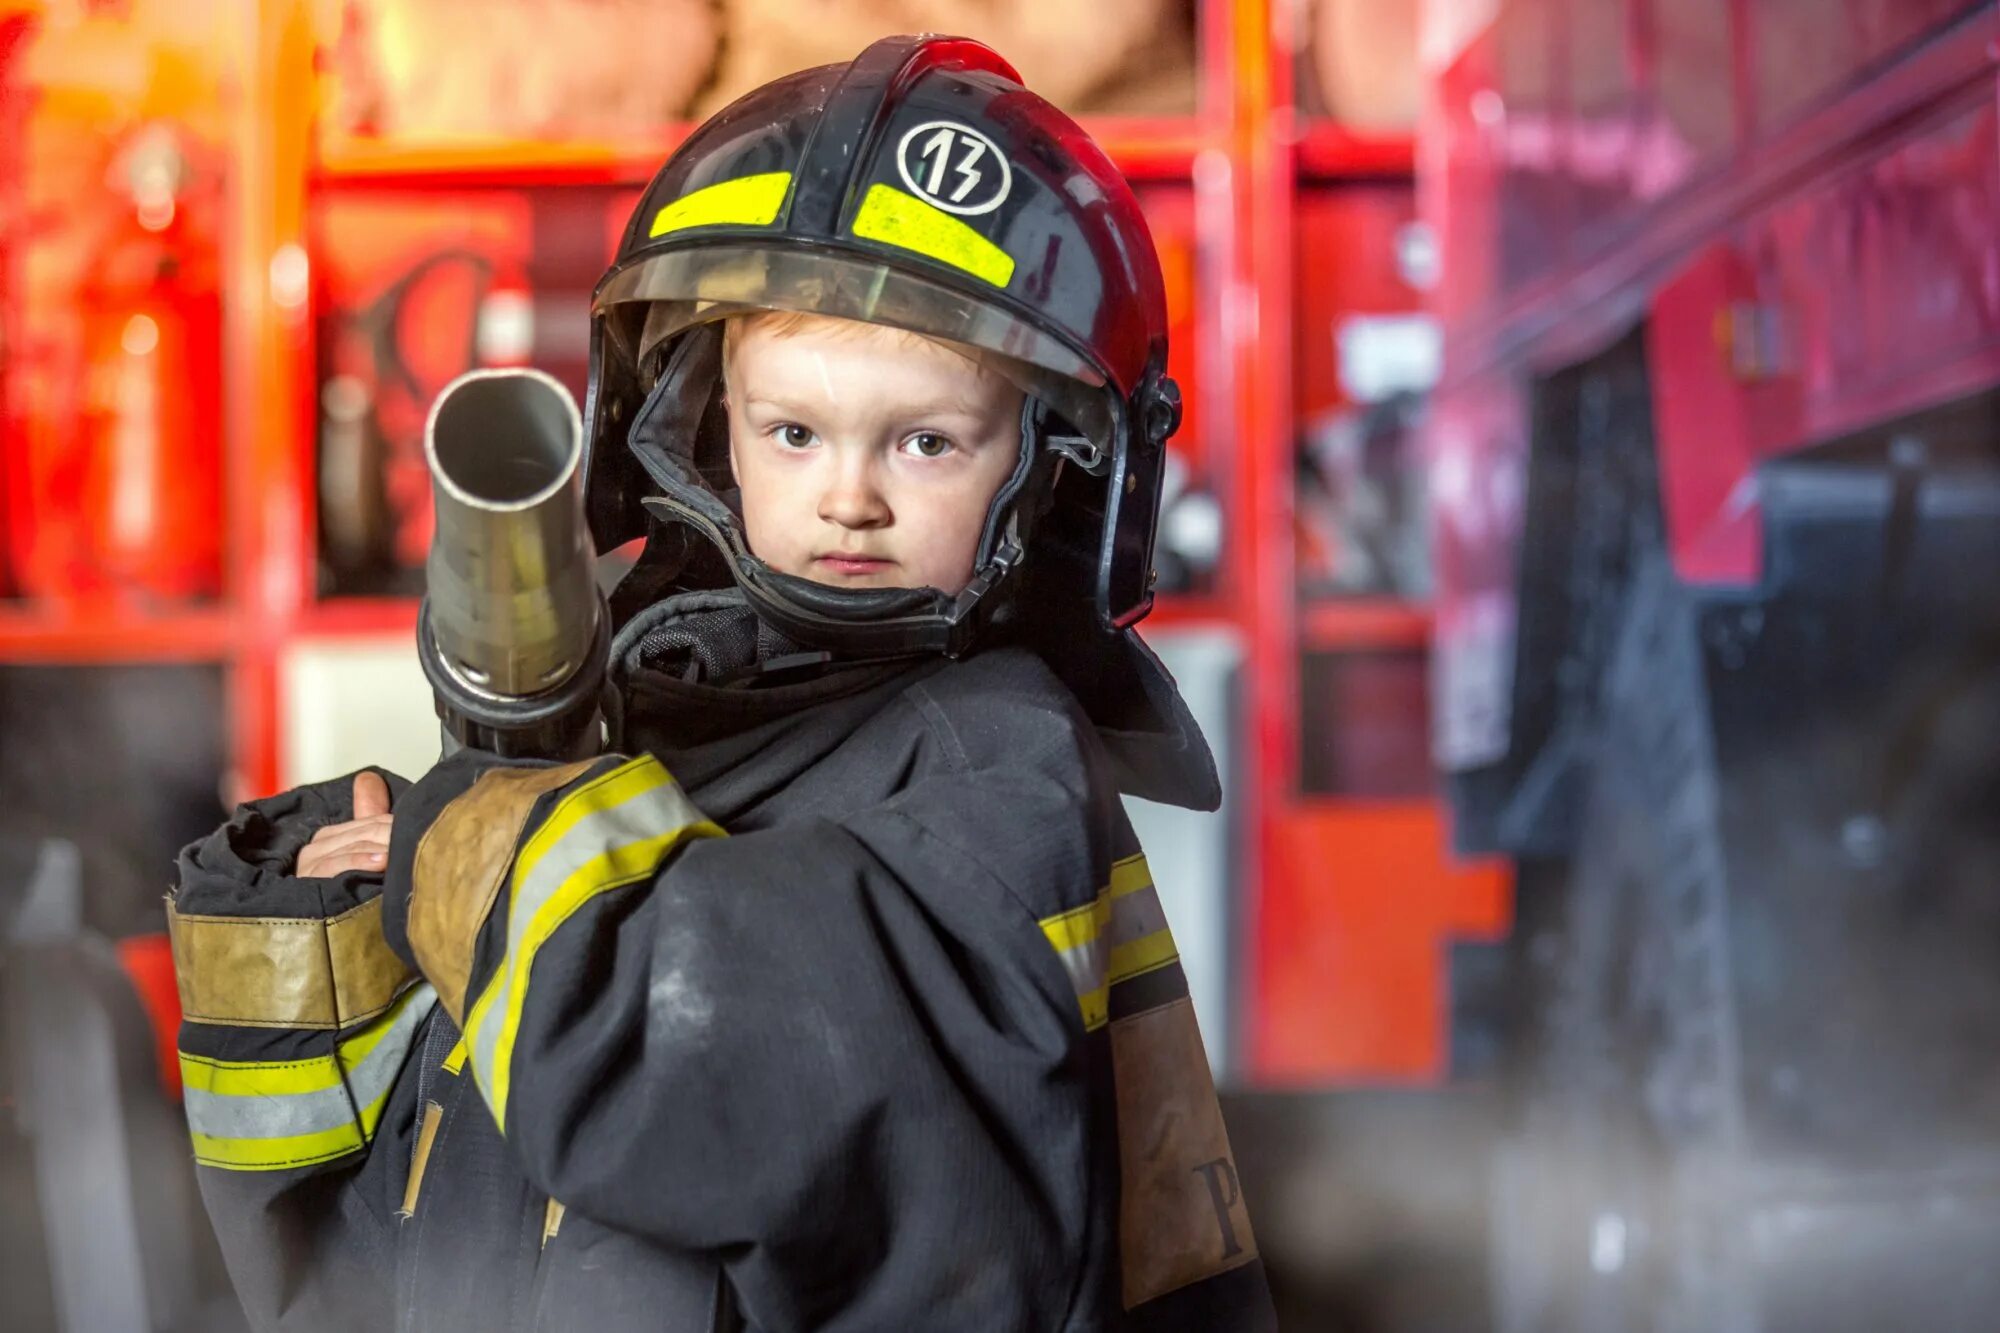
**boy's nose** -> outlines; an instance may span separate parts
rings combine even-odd
[[[817,511],[820,518],[848,529],[865,530],[886,526],[891,519],[891,511],[876,480],[871,460],[849,456],[839,460],[826,488],[822,491]]]

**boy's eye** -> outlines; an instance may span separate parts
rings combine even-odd
[[[934,432],[920,432],[905,441],[904,448],[906,452],[925,458],[936,458],[944,456],[952,451],[954,446],[950,438]]]
[[[814,437],[810,429],[795,423],[786,423],[778,428],[777,434],[781,443],[790,448],[801,449],[811,444]]]

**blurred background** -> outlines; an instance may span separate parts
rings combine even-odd
[[[436,758],[439,734],[411,643],[430,519],[420,428],[437,388],[473,365],[535,365],[583,390],[589,294],[643,182],[693,123],[755,84],[907,30],[982,37],[1096,134],[1141,194],[1164,262],[1186,403],[1162,526],[1161,605],[1142,629],[1178,674],[1228,773],[1228,805],[1212,818],[1134,810],[1181,944],[1285,1329],[1403,1333],[1995,1329],[2000,1319],[2000,577],[2000,24],[1993,4],[1949,0],[789,0],[0,0],[0,1325],[21,1330],[229,1329],[230,1303],[194,1197],[171,1051],[178,1006],[159,911],[175,851],[244,799],[376,762],[415,777]]]

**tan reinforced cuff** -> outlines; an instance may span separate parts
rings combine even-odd
[[[415,975],[388,947],[382,932],[380,897],[328,919],[183,915],[169,898],[167,916],[183,1018],[190,1022],[254,1027],[340,1030],[383,1013]]]
[[[441,811],[423,834],[415,854],[407,928],[410,947],[454,1022],[463,1023],[475,945],[513,859],[529,814],[541,796],[563,786],[589,769],[597,760],[587,759],[553,767],[489,769]]]
[[[1128,1310],[1167,1293],[1258,1259],[1258,1251],[1191,1001],[1185,998],[1109,1023],[1121,1165],[1121,1249],[1124,1305]]]

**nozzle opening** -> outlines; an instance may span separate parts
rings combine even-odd
[[[473,372],[447,389],[434,406],[428,442],[435,475],[464,500],[486,507],[524,508],[550,496],[570,478],[581,451],[581,422],[572,400],[558,382],[537,372]]]

